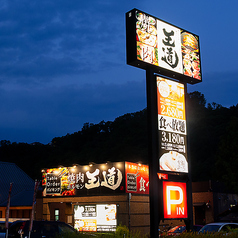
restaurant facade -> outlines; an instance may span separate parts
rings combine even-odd
[[[85,166],[61,167],[62,168],[47,169],[43,171],[42,192],[38,197],[36,203],[35,220],[45,220],[62,221],[71,225],[80,231],[107,232],[111,232],[115,231],[118,225],[124,225],[132,231],[138,231],[144,234],[148,234],[150,230],[150,211],[149,188],[149,179],[148,166],[137,163],[125,162],[114,162],[116,163],[94,164]],[[224,212],[237,205],[238,195],[226,190],[220,183],[211,181],[206,181],[202,182],[193,182],[192,186],[193,210],[193,224],[201,225],[222,220],[221,216]],[[184,225],[184,219],[166,219],[159,224],[160,230],[166,230],[176,225]],[[160,173],[158,178],[166,182],[166,176],[162,177]]]
[[[117,162],[111,163],[110,162],[103,164],[92,164],[85,166],[77,165],[70,167],[63,167],[43,170],[42,191],[42,197],[37,198],[36,215],[36,220],[58,220],[63,221],[73,226],[80,231],[100,231],[102,232],[115,231],[118,225],[125,225],[131,230],[141,231],[144,234],[148,233],[150,228],[149,188],[149,170],[147,165],[127,162]]]

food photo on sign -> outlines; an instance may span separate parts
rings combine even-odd
[[[198,41],[197,37],[187,32],[183,32],[181,35],[181,42],[182,48],[183,62],[184,74],[195,78],[200,80],[201,78],[201,72],[199,52],[199,48]]]
[[[177,152],[173,151],[169,151],[169,152],[162,155],[160,159],[160,166],[161,170],[167,171],[180,172],[188,172],[188,164],[186,158],[181,154]]]
[[[158,65],[158,57],[157,38],[157,29],[156,22],[155,18],[151,17],[147,17],[146,15],[142,13],[138,13],[136,17],[137,18],[136,25],[137,46],[137,55],[138,59],[154,65]]]

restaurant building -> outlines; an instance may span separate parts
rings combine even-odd
[[[144,234],[148,234],[150,230],[149,180],[149,169],[147,165],[127,162],[113,162],[115,163],[93,164],[85,166],[76,165],[72,167],[66,167],[47,169],[43,170],[42,192],[42,196],[38,197],[35,216],[35,220],[59,220],[67,223],[73,226],[80,231],[115,231],[118,225],[125,225],[132,231],[139,231]],[[207,181],[193,183],[193,222],[197,225],[203,225],[210,222],[219,221],[220,214],[236,204],[238,195],[230,193],[221,187],[217,182]],[[184,225],[184,219],[166,219],[160,222],[160,229],[165,230],[176,225]]]
[[[149,171],[148,166],[129,162],[114,162],[116,163],[92,164],[88,166],[84,166],[76,165],[72,167],[66,167],[43,170],[42,193],[42,198],[37,198],[36,220],[60,220],[72,225],[79,231],[115,231],[118,225],[125,225],[131,230],[141,231],[144,234],[148,233],[150,228],[149,184]]]

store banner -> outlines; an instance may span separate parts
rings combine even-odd
[[[63,167],[57,168],[47,169],[43,172],[43,176],[42,185],[44,188],[43,192],[43,196],[51,195],[52,196],[78,196],[98,194],[123,193],[125,192],[125,166],[124,162],[117,162],[113,163],[99,164],[94,164],[90,166],[83,166]]]
[[[32,231],[34,216],[35,214],[36,200],[37,193],[40,185],[40,181],[35,181],[34,192],[33,196],[33,200],[31,214],[29,228],[29,238],[30,238],[31,233]]]

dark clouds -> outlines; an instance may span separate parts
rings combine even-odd
[[[237,79],[237,63],[236,54],[238,47],[234,40],[238,35],[236,15],[237,3],[230,5],[219,0],[215,5],[203,0],[195,4],[191,1],[185,0],[182,5],[177,1],[125,1],[105,0],[101,1],[61,0],[43,1],[16,0],[8,1],[0,0],[0,124],[0,140],[8,139],[12,142],[36,142],[49,143],[55,136],[60,136],[80,130],[85,122],[98,123],[103,120],[112,120],[124,114],[141,110],[146,107],[145,78],[145,71],[126,65],[125,44],[125,13],[133,8],[137,8],[194,33],[200,36],[202,56],[203,84],[188,86],[191,91],[200,90],[210,102],[216,102],[226,106],[235,105],[238,100],[236,95]]]
[[[145,85],[143,79],[135,82],[129,82],[124,85],[98,83],[93,85],[87,84],[80,86],[71,85],[63,87],[45,88],[40,88],[32,90],[21,89],[22,91],[13,89],[7,92],[2,91],[0,95],[0,101],[3,102],[0,107],[1,115],[1,122],[0,129],[2,138],[15,140],[24,142],[21,138],[31,138],[31,141],[40,141],[43,143],[49,143],[55,136],[62,136],[68,133],[72,133],[81,129],[83,124],[87,122],[93,123],[97,123],[103,120],[113,120],[118,116],[125,114],[123,113],[138,111],[146,107],[145,94]],[[9,131],[15,131],[15,133],[8,134]]]
[[[0,56],[3,62],[0,67],[1,75],[1,81],[17,78],[29,78],[34,81],[44,78],[52,79],[52,78],[65,75],[86,73],[90,70],[96,72],[104,65],[104,68],[111,66],[110,62],[117,63],[122,59],[124,52],[117,49],[123,47],[124,39],[123,30],[124,24],[119,22],[115,23],[117,16],[107,11],[103,12],[99,9],[107,4],[95,4],[95,6],[100,6],[98,10],[94,8],[92,0],[91,6],[84,6],[81,1],[74,1],[66,3],[66,1],[34,1],[32,2],[24,0],[22,1],[13,1],[7,2],[7,7],[0,9],[0,29],[1,33],[0,44]]]

